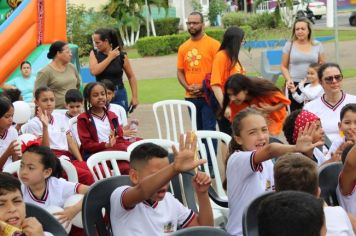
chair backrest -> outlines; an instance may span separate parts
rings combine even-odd
[[[268,192],[259,196],[252,201],[244,210],[242,219],[243,229],[243,235],[246,236],[257,236],[259,235],[258,228],[258,222],[257,218],[258,210],[260,204],[262,200],[269,196],[273,194],[273,192]]]
[[[282,55],[283,53],[281,49],[270,50],[270,49],[265,51],[266,53],[266,55],[269,65],[273,66],[277,66],[281,64]]]
[[[231,140],[231,136],[228,135],[222,132],[216,131],[195,131],[198,139],[198,148],[200,155],[202,159],[208,160],[208,153],[210,156],[211,162],[213,169],[215,177],[216,191],[219,198],[227,200],[226,194],[223,188],[222,174],[220,172],[221,168],[223,168],[223,160],[220,155],[217,155],[219,150],[215,150],[213,142],[216,140],[219,143],[225,143],[227,147]],[[210,171],[208,167],[208,161],[204,165],[204,171],[210,175]],[[204,142],[207,144],[205,146]],[[221,152],[221,145],[220,150]]]
[[[65,230],[59,222],[49,213],[45,210],[40,207],[37,206],[29,203],[26,203],[26,216],[29,217],[35,217],[42,225],[44,231],[49,232],[56,236],[68,236],[68,235]]]
[[[63,158],[59,158],[60,161],[63,168],[67,175],[68,179],[69,182],[78,183],[78,177],[77,172],[74,166],[68,161]],[[12,174],[18,173],[20,169],[21,160],[17,160],[17,161],[10,163],[4,167],[3,172],[6,172]]]
[[[227,232],[221,229],[212,227],[204,226],[201,226],[197,227],[191,227],[179,230],[169,235],[174,236],[231,236]]]
[[[164,139],[144,139],[142,140],[141,140],[134,142],[127,147],[127,152],[130,154],[134,148],[135,148],[139,145],[145,143],[153,143],[162,147],[168,151],[169,153],[173,153],[172,146],[174,145],[179,151],[179,143],[170,140]]]
[[[78,130],[77,125],[77,120],[78,122],[77,116],[70,118],[69,121],[69,128],[72,134],[72,135],[78,146],[79,147],[81,146],[81,142],[79,138]]]
[[[118,176],[122,174],[121,173],[118,166],[117,161],[121,160],[124,161],[129,161],[129,154],[128,152],[120,151],[104,151],[93,154],[89,157],[87,161],[87,165],[95,180],[96,181],[114,176]],[[110,162],[111,168],[109,168],[108,164],[106,163]],[[101,170],[105,171],[104,172],[103,174]]]
[[[335,163],[326,164],[321,166],[319,170],[319,186],[321,190],[321,194],[320,195],[325,201],[328,205],[333,206],[337,206],[339,205],[336,194],[336,187],[337,189],[339,175],[344,165],[340,162],[333,162]]]
[[[101,180],[93,184],[85,195],[83,201],[82,216],[84,229],[87,236],[111,236],[111,229],[110,222],[103,217],[103,207],[105,210],[105,215],[110,216],[110,198],[113,191],[120,186],[127,185],[131,185],[131,182],[128,176],[116,176],[110,178]]]
[[[188,130],[197,130],[196,117],[196,108],[194,104],[188,101],[180,100],[166,100],[164,101],[157,102],[153,104],[153,109],[156,123],[159,137],[161,139],[168,139],[177,142],[179,141],[179,135],[183,133]],[[183,117],[185,109],[183,110],[182,106],[188,108],[188,112],[190,113],[190,122],[186,122],[187,118]],[[166,128],[165,133],[162,132],[164,126]],[[191,123],[189,128],[187,123]]]
[[[126,111],[123,107],[117,104],[115,104],[111,103],[110,105],[110,109],[112,109],[112,110],[118,117],[119,124],[125,126],[129,123],[128,122]]]

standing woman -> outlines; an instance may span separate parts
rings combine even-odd
[[[20,90],[24,101],[27,102],[32,102],[33,98],[33,89],[36,77],[31,73],[31,66],[30,62],[26,61],[23,61],[20,66],[21,74],[21,76],[19,76],[9,81],[8,81],[3,85],[3,89],[16,89],[16,88]]]
[[[37,91],[37,88],[45,86],[50,88],[54,92],[55,98],[56,109],[64,109],[65,107],[64,97],[67,90],[75,88],[79,89],[80,85],[80,78],[79,74],[74,65],[70,63],[72,56],[72,54],[68,44],[62,41],[55,41],[50,47],[47,56],[50,59],[52,59],[51,63],[46,66],[38,72],[33,91]]]
[[[217,53],[214,58],[211,79],[211,83],[212,89],[220,107],[214,110],[217,114],[223,106],[224,94],[224,87],[226,82],[230,76],[237,73],[242,74],[246,74],[245,70],[241,64],[239,58],[238,59],[240,49],[243,41],[244,35],[244,31],[237,27],[230,27],[225,31],[221,45]],[[224,117],[230,117],[230,107],[228,106],[225,110],[225,116],[217,117],[218,124],[219,126],[219,130],[230,135],[232,134],[231,128],[231,124],[229,120]]]
[[[296,88],[301,81],[306,77],[309,65],[313,63],[317,63],[322,64],[325,62],[325,56],[323,47],[321,43],[317,41],[312,39],[312,33],[311,22],[305,17],[295,19],[297,20],[294,22],[291,40],[286,43],[283,49],[282,61],[281,66],[281,70],[283,75],[286,80],[286,85],[289,89],[294,82]],[[303,104],[299,104],[299,103],[295,101],[290,92],[289,98],[292,102],[290,107],[291,111],[302,108]],[[296,92],[300,93],[299,88]]]
[[[137,82],[128,58],[127,54],[120,49],[116,32],[112,29],[100,28],[93,33],[93,40],[96,48],[90,52],[89,63],[90,70],[93,75],[96,76],[96,80],[99,82],[105,79],[112,81],[116,88],[115,97],[111,102],[123,106],[127,112],[129,108],[127,93],[123,83],[123,72],[125,72],[130,84],[132,95],[130,106],[135,109],[138,104]]]

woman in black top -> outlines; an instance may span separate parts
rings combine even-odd
[[[117,89],[115,93],[115,98],[111,101],[114,103],[123,106],[128,111],[129,106],[126,90],[123,83],[123,72],[125,72],[130,84],[132,94],[132,98],[130,102],[130,106],[134,108],[138,105],[137,82],[128,58],[126,53],[121,50],[118,41],[117,33],[113,29],[100,28],[95,31],[93,35],[93,39],[96,48],[90,52],[89,63],[90,70],[93,75],[96,76],[96,80],[100,82],[101,80],[106,79],[111,80]]]

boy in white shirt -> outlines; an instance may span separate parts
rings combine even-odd
[[[140,145],[133,150],[130,157],[130,171],[129,175],[134,187],[122,186],[118,188],[112,193],[110,201],[111,208],[110,215],[111,223],[114,236],[123,235],[128,235],[132,236],[139,235],[164,235],[176,231],[178,227],[203,226],[213,226],[213,217],[208,192],[211,181],[210,177],[204,173],[198,172],[193,179],[193,184],[195,187],[200,210],[199,214],[192,211],[184,206],[168,192],[168,183],[173,177],[181,172],[192,170],[205,162],[204,160],[195,160],[196,138],[191,142],[191,136],[188,132],[185,143],[181,135],[180,142],[180,152],[173,148],[175,157],[174,162],[169,165],[168,152],[164,149],[154,144],[150,143]]]
[[[320,198],[320,193],[317,164],[302,154],[290,154],[279,158],[275,164],[274,169],[275,188],[277,192],[281,191],[292,190],[306,192]],[[355,236],[350,218],[343,208],[338,206],[334,207],[330,207],[325,204],[324,207],[324,211],[326,222],[327,236],[339,236],[343,235],[348,236]]]

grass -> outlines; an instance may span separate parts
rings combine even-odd
[[[179,83],[177,78],[165,78],[163,79],[159,79],[139,80],[138,83],[139,100],[141,104],[152,104],[158,101],[170,99],[183,99],[185,91]],[[343,72],[345,78],[356,77],[356,69],[344,69]],[[281,88],[284,83],[284,78],[280,76],[276,83],[277,86]],[[125,87],[127,88],[128,96],[131,97],[131,93],[129,85],[127,81],[125,81]],[[251,76],[255,76],[258,74],[248,74]]]

